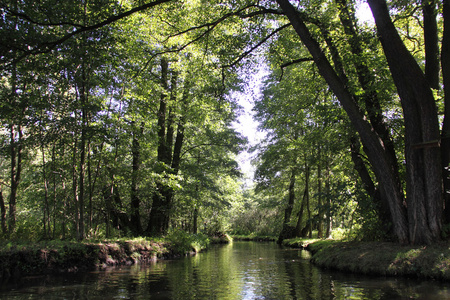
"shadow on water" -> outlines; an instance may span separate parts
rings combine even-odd
[[[218,246],[198,255],[174,260],[161,261],[151,265],[124,267],[79,274],[25,278],[18,282],[0,288],[0,299],[315,299],[450,299],[450,291],[445,283],[402,279],[359,276],[317,269],[309,261],[309,253],[305,251],[280,248],[274,243],[236,242],[230,245]]]

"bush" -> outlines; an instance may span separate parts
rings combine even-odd
[[[206,249],[209,244],[209,239],[206,235],[202,234],[190,234],[182,230],[176,229],[172,229],[166,237],[166,240],[169,244],[170,249],[174,252],[183,254],[191,252],[199,252],[204,249]]]

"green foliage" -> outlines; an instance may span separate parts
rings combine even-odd
[[[207,235],[203,234],[190,234],[182,230],[177,229],[173,229],[166,235],[165,239],[168,243],[172,251],[176,253],[189,253],[193,251],[198,252],[207,248],[209,244],[209,239]]]

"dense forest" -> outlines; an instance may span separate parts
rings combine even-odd
[[[0,0],[0,99],[1,130],[0,135],[0,228],[2,239],[67,239],[110,238],[122,236],[160,236],[174,230],[212,234],[223,233],[279,236],[279,240],[294,237],[345,235],[354,239],[388,239],[411,244],[431,244],[446,238],[450,227],[450,43],[450,1],[356,0],[245,0],[241,1],[165,0],[146,1],[124,0],[48,0],[32,1]],[[253,113],[265,135],[261,142],[253,146],[235,125],[242,111],[236,94],[245,92],[254,104]],[[252,152],[255,175],[250,184],[239,169],[237,158],[242,151]],[[263,68],[267,71],[258,94],[249,94],[255,74]],[[373,22],[361,20],[361,11],[368,4]]]

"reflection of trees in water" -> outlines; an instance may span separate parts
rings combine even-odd
[[[199,255],[167,261],[160,261],[152,265],[111,268],[103,271],[31,278],[12,287],[23,295],[14,299],[78,299],[109,299],[113,298],[134,299],[138,298],[151,299],[272,299],[361,299],[407,299],[411,297],[425,299],[440,299],[449,298],[449,292],[445,285],[436,282],[399,279],[390,279],[347,274],[321,270],[311,264],[305,255],[309,252],[292,249],[281,249],[274,243],[237,242],[233,244],[215,247]],[[0,291],[0,299],[10,296]],[[27,288],[24,283],[29,283]]]

